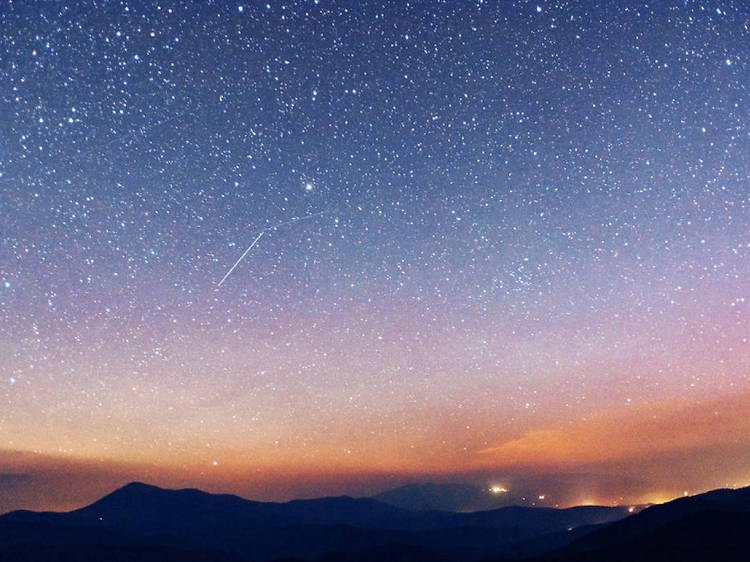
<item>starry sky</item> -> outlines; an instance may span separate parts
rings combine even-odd
[[[750,124],[750,4],[744,1],[380,1],[159,2],[131,1],[28,2],[4,0],[0,8],[0,486],[0,509],[74,506],[134,477],[277,500],[328,493],[367,493],[404,481],[465,479],[543,493],[555,504],[649,501],[715,486],[750,484]]]

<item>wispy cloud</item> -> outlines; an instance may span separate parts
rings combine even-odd
[[[518,438],[503,442],[479,451],[480,464],[497,463],[508,465],[567,466],[627,459],[653,457],[680,450],[720,446],[734,447],[742,446],[750,441],[750,393],[699,403],[687,403],[665,406],[623,408],[617,411],[604,411],[560,426],[530,430]]]
[[[0,487],[4,487],[14,485],[20,482],[24,482],[28,481],[32,478],[30,474],[18,473],[0,473]]]
[[[587,488],[595,489],[599,480],[605,479],[610,494],[597,496],[609,502],[616,501],[621,497],[653,501],[714,488],[750,485],[750,419],[750,392],[699,403],[622,408],[616,411],[605,411],[562,425],[531,430],[516,438],[504,441],[478,452],[475,465],[482,470],[533,475],[533,479],[543,481],[543,476],[565,473],[588,474],[585,479],[577,479],[576,491],[581,497],[572,501],[582,501]]]

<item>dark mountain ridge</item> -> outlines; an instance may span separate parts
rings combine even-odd
[[[494,495],[487,490],[470,484],[456,483],[445,483],[439,484],[431,482],[404,485],[375,495],[373,499],[412,511],[429,511],[434,510],[443,511],[464,512],[495,509],[512,504],[506,497]]]
[[[689,497],[680,498],[664,504],[653,506],[625,519],[595,528],[566,546],[538,560],[574,561],[613,561],[638,559],[642,562],[666,560],[679,560],[687,562],[709,560],[746,560],[750,547],[750,487],[738,489],[720,489]]]
[[[510,506],[488,511],[457,513],[442,511],[410,511],[369,498],[336,497],[280,503],[249,501],[234,495],[212,494],[193,489],[169,490],[134,482],[85,507],[65,513],[17,511],[0,516],[0,560],[74,560],[91,557],[112,560],[200,560],[269,561],[283,558],[302,560],[374,560],[379,559],[476,561],[484,559],[506,560],[542,556],[533,560],[624,560],[637,555],[634,545],[647,544],[657,553],[663,541],[679,541],[691,545],[686,529],[694,536],[719,537],[728,545],[737,544],[750,523],[750,489],[720,490],[652,507],[628,518],[626,508],[586,507],[559,509]]]

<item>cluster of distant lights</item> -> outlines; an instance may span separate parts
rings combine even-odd
[[[502,486],[496,485],[494,485],[489,488],[490,492],[496,495],[508,493],[508,489]],[[543,501],[547,497],[543,494],[539,494],[541,495],[538,495],[538,500]]]
[[[492,494],[497,495],[508,493],[509,491],[508,489],[502,486],[498,485],[493,485],[488,489]],[[536,497],[540,501],[544,501],[547,497],[543,494],[541,494]],[[524,500],[527,498],[521,498]]]
[[[488,488],[489,492],[495,495],[499,495],[508,493],[509,491],[506,487],[499,485],[492,485]],[[639,509],[639,506],[628,506],[628,512],[631,513],[637,512],[635,511]],[[671,498],[669,499],[662,499],[650,502],[654,504],[659,504],[668,502]],[[546,494],[540,494],[536,497],[538,501],[546,501]],[[682,497],[689,497],[689,492],[687,491],[683,491]],[[522,500],[526,500],[525,496]]]

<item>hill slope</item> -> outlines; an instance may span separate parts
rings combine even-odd
[[[736,490],[717,490],[692,497],[681,498],[665,504],[651,507],[637,514],[594,530],[563,548],[537,560],[566,562],[573,561],[622,561],[638,559],[642,562],[669,560],[678,560],[687,562],[709,560],[713,561],[746,559],[750,548],[750,487]]]
[[[151,555],[142,549],[166,548],[192,552],[197,556],[211,556],[216,553],[245,560],[262,561],[283,557],[311,558],[356,553],[410,551],[416,557],[472,560],[507,554],[515,543],[568,529],[616,520],[626,516],[624,509],[588,507],[561,510],[540,508],[508,507],[485,512],[457,513],[434,511],[409,511],[368,498],[339,497],[276,503],[250,501],[231,495],[215,495],[192,489],[168,490],[140,483],[132,483],[83,508],[65,513],[13,512],[0,517],[0,525],[24,524],[25,540],[0,537],[0,550],[25,548],[27,552],[58,547],[61,551],[94,546],[110,549],[102,557],[114,559],[119,548],[126,560],[128,549],[140,548],[145,558]]]

